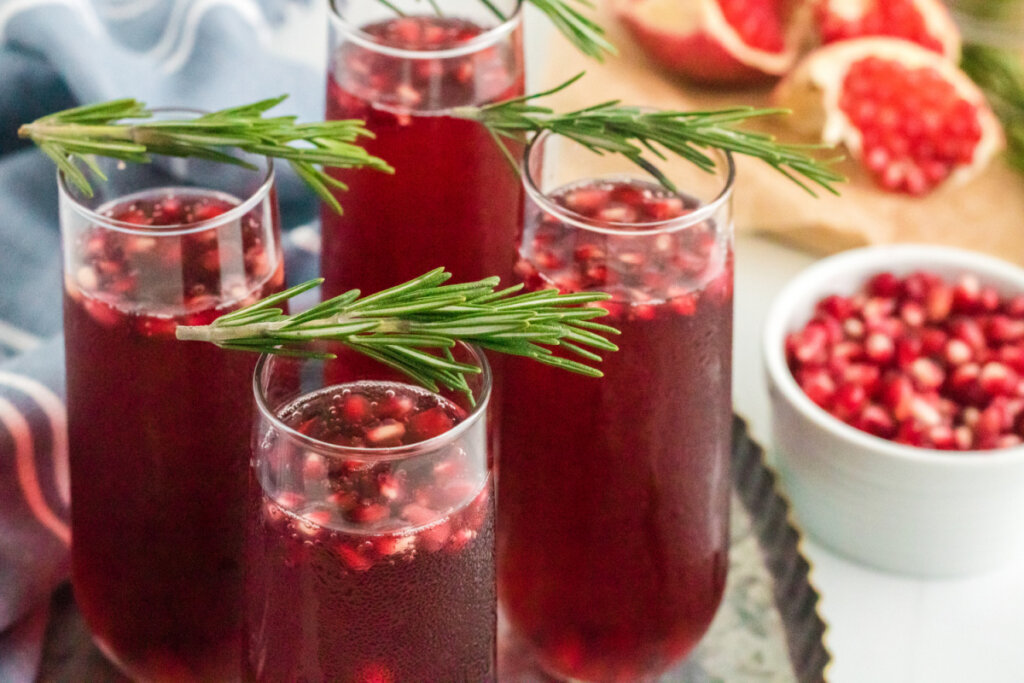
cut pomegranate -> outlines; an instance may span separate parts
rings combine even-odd
[[[953,62],[958,62],[960,51],[960,33],[943,2],[939,0],[817,0],[814,4],[814,18],[822,43],[828,43],[866,36],[885,36],[907,40],[944,56]]]
[[[793,3],[788,0],[614,0],[613,5],[616,14],[647,54],[657,63],[674,73],[700,83],[718,85],[748,84],[762,82],[784,74],[792,65],[805,26],[803,22],[791,21]]]
[[[1005,298],[970,273],[949,284],[933,273],[916,272],[901,278],[886,272],[869,278],[861,292],[848,297],[829,295],[814,307],[814,317],[801,329],[787,335],[784,352],[796,382],[811,401],[844,422],[873,435],[914,446],[946,450],[988,449],[1015,446],[1024,434],[1024,322],[1014,317],[1020,305],[1019,295]]]
[[[780,83],[775,94],[778,103],[795,111],[787,120],[809,133],[818,134],[826,144],[843,144],[879,186],[890,191],[922,196],[943,184],[964,182],[982,171],[1003,146],[1003,131],[980,90],[962,71],[939,55],[907,41],[890,38],[859,38],[831,44],[812,52]]]

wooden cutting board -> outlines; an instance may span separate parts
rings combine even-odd
[[[738,176],[735,194],[736,230],[764,233],[816,253],[826,254],[861,245],[903,242],[922,242],[964,247],[992,254],[1024,265],[1024,178],[999,158],[980,176],[963,186],[942,188],[921,199],[879,191],[853,160],[843,161],[838,167],[849,179],[839,198],[822,194],[816,200],[769,167],[755,160],[742,158],[737,161]],[[715,90],[690,85],[668,74],[649,61],[612,16],[608,0],[600,0],[597,16],[621,54],[600,64],[583,56],[553,31],[548,56],[532,89],[552,86],[583,70],[587,77],[554,100],[559,108],[581,107],[614,97],[630,104],[689,110],[740,105],[771,106],[771,89]],[[762,128],[788,141],[811,141],[797,137],[779,120]]]

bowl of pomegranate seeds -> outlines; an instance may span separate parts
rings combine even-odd
[[[802,525],[824,543],[857,560],[887,570],[929,576],[965,575],[994,568],[1024,549],[1024,331],[1024,269],[981,254],[939,246],[901,245],[856,249],[820,261],[791,280],[772,304],[765,329],[764,346],[779,472]]]

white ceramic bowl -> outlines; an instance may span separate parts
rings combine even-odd
[[[856,560],[885,570],[931,577],[965,575],[993,569],[1024,551],[1024,446],[1001,450],[956,452],[911,447],[882,439],[848,426],[812,402],[799,387],[788,368],[783,347],[786,335],[803,327],[810,320],[816,302],[830,294],[849,295],[859,290],[871,275],[887,270],[901,276],[920,269],[935,272],[950,281],[969,271],[1004,294],[1024,292],[1024,270],[1005,262],[965,250],[923,245],[899,245],[852,250],[819,261],[790,281],[773,302],[764,332],[763,347],[773,415],[774,442],[780,475],[801,526],[823,543]]]

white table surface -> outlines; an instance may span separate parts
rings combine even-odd
[[[953,580],[922,580],[880,572],[847,560],[807,537],[803,549],[812,567],[812,581],[822,597],[818,611],[829,626],[825,643],[834,657],[827,679],[832,683],[1024,683],[1024,560],[982,576]],[[736,311],[734,353],[734,407],[748,421],[753,437],[771,451],[771,419],[759,345],[764,316],[773,297],[796,272],[813,262],[813,257],[760,237],[744,235],[736,240]],[[315,0],[310,7],[288,5],[289,21],[275,37],[271,49],[320,68],[326,63],[326,0]],[[544,60],[547,30],[542,19],[527,11],[527,72],[539,73],[535,66]],[[736,189],[736,202],[743,202],[742,187]],[[595,93],[595,101],[615,93]]]

